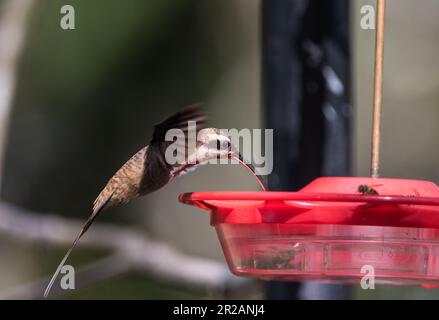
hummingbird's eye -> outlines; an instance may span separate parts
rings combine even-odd
[[[229,143],[231,142],[225,139],[224,139],[222,140],[221,141],[221,149],[225,150],[229,149],[231,144]]]
[[[216,145],[216,150],[225,150],[229,148],[230,146],[230,142],[228,140],[222,139],[216,139],[216,141],[214,142]]]

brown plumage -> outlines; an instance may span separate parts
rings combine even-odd
[[[113,176],[107,183],[94,202],[92,213],[75,239],[72,245],[60,263],[43,294],[46,298],[62,267],[79,240],[89,228],[100,212],[113,207],[126,203],[134,198],[148,194],[159,189],[168,183],[171,179],[182,174],[211,159],[224,157],[235,158],[257,177],[253,166],[245,162],[240,153],[231,146],[229,137],[222,135],[220,130],[215,128],[204,129],[206,119],[198,106],[194,105],[186,108],[168,118],[154,127],[153,137],[149,145],[141,149],[128,160]],[[165,136],[169,129],[181,129],[185,135],[185,163],[181,164],[169,165],[165,158],[166,149],[174,141],[166,141]],[[196,145],[195,150],[189,150],[187,141],[188,137],[188,121],[196,121],[195,132],[199,140]],[[263,189],[264,187],[259,178],[257,178]],[[222,149],[216,150],[220,144]]]
[[[92,213],[75,239],[72,245],[60,263],[49,283],[44,293],[46,298],[62,267],[79,240],[89,228],[100,212],[112,207],[126,203],[132,199],[152,192],[164,186],[173,176],[172,172],[174,167],[167,164],[164,156],[164,152],[171,142],[165,140],[166,132],[170,129],[177,128],[186,133],[187,131],[188,121],[196,121],[196,128],[197,132],[204,127],[206,120],[198,105],[194,105],[185,108],[181,111],[173,115],[154,127],[153,137],[149,145],[141,149],[126,162],[112,177],[98,196],[94,202]]]

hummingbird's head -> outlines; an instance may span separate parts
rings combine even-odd
[[[229,135],[228,131],[215,128],[206,128],[198,132],[197,139],[197,143],[196,152],[191,153],[189,157],[189,163],[203,164],[212,161],[210,160],[227,159],[233,159],[248,169],[257,179],[263,190],[266,190],[263,180],[258,174],[255,167],[243,157],[237,148],[232,144],[232,140]]]
[[[199,131],[197,138],[198,142],[197,151],[199,162],[207,161],[213,159],[220,159],[229,158],[233,151],[230,137],[226,133],[219,129],[215,128],[207,128]]]

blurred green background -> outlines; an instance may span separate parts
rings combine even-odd
[[[113,0],[35,0],[30,17],[25,44],[18,68],[17,84],[9,126],[1,193],[3,200],[40,213],[51,213],[85,219],[95,197],[115,170],[135,152],[149,142],[154,124],[183,106],[198,101],[203,102],[212,126],[224,128],[258,128],[263,122],[260,103],[260,0],[211,1],[189,0],[132,0],[124,2]],[[439,76],[435,61],[439,51],[437,40],[439,1],[389,0],[387,16],[382,176],[431,180],[439,184],[438,162]],[[165,241],[184,253],[224,261],[214,230],[209,225],[209,217],[196,209],[177,202],[178,193],[195,190],[258,189],[257,183],[245,172],[234,166],[204,166],[190,176],[186,176],[152,195],[105,213],[98,220],[137,227],[156,240]],[[360,29],[360,7],[375,1],[355,0],[352,6],[352,40],[354,56],[354,175],[368,175],[372,98],[374,33]],[[0,236],[0,293],[48,275],[54,270],[67,247],[36,243]],[[210,298],[210,292],[164,283],[145,274],[128,273],[59,297],[68,299],[75,298]],[[356,290],[357,298],[439,298],[439,291],[411,287],[397,288],[379,286],[376,290]],[[63,30],[59,27],[61,6],[72,3],[76,12],[76,30]],[[108,253],[79,247],[71,257],[71,263],[80,266]],[[240,298],[263,298],[262,286],[256,284],[251,291],[231,296]]]

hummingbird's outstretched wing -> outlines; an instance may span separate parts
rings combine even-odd
[[[165,141],[166,133],[171,129],[180,129],[184,135],[184,144],[180,146],[179,150],[184,151],[186,157],[192,152],[188,150],[189,145],[188,140],[190,138],[188,134],[189,127],[187,122],[191,121],[195,122],[194,132],[196,134],[205,127],[207,121],[204,113],[201,109],[199,104],[194,104],[189,106],[188,106],[158,124],[154,126],[154,132],[150,144],[150,151],[149,155],[156,155],[161,165],[169,168],[173,167],[166,162],[165,155],[166,149],[175,141]]]

